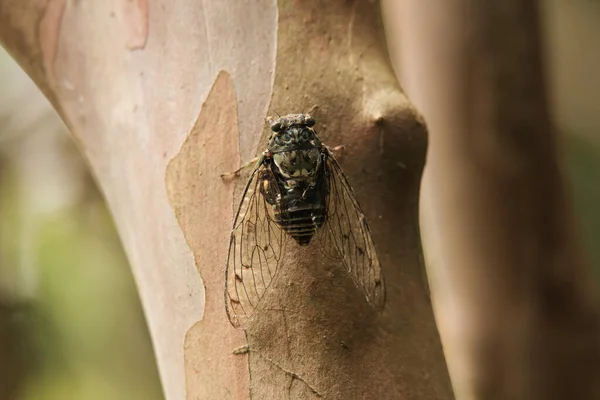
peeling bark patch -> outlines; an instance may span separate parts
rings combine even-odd
[[[248,354],[231,350],[243,347],[246,343],[244,332],[232,328],[226,316],[223,299],[224,281],[224,267],[227,256],[231,223],[233,216],[233,183],[223,181],[220,177],[221,173],[236,169],[240,164],[236,99],[232,80],[227,73],[221,72],[216,79],[196,122],[179,152],[170,162],[167,168],[166,183],[169,199],[184,236],[194,255],[196,265],[205,285],[205,304],[203,318],[187,332],[184,347],[187,399],[241,399],[249,397]]]
[[[43,16],[39,23],[39,28],[38,32],[40,48],[42,53],[42,57],[43,65],[50,83],[52,85],[55,79],[54,72],[54,62],[58,49],[62,20],[66,4],[66,0],[50,0],[47,5]]]
[[[120,0],[118,4],[119,10],[119,19],[125,29],[125,45],[128,49],[133,50],[143,49],[145,46],[147,41],[149,26],[149,4],[148,0]]]

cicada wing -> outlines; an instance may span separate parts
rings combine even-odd
[[[326,221],[318,234],[319,245],[324,254],[331,258],[340,259],[357,287],[363,291],[368,302],[376,308],[382,308],[385,302],[385,286],[380,263],[373,241],[371,231],[360,206],[350,185],[341,168],[328,149],[325,154],[325,175],[329,182],[329,193],[327,201],[327,216]]]
[[[272,207],[266,200],[261,191],[261,186],[270,190],[274,190],[274,185],[268,186],[274,179],[270,165],[260,164],[253,172],[245,188],[234,222],[230,238],[230,244],[228,258],[225,270],[225,302],[227,315],[232,325],[237,328],[244,328],[252,316],[273,280],[279,268],[287,236],[275,222]]]

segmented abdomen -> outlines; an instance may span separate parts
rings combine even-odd
[[[326,213],[325,208],[321,207],[317,208],[308,207],[301,209],[296,209],[279,213],[275,212],[275,220],[280,227],[288,234],[294,238],[299,245],[308,245],[315,232],[323,225],[326,219]]]

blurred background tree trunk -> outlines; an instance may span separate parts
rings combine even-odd
[[[598,283],[584,252],[573,210],[569,184],[564,180],[563,154],[551,108],[547,74],[548,59],[558,60],[554,65],[558,70],[571,61],[567,56],[547,58],[542,24],[543,4],[551,21],[558,18],[554,2],[522,1],[484,2],[462,0],[439,3],[409,1],[387,2],[389,18],[400,22],[388,37],[400,47],[395,63],[410,95],[426,118],[431,139],[421,192],[421,229],[434,308],[457,398],[498,399],[594,399],[600,396],[600,364]],[[558,119],[564,118],[565,99],[560,96],[554,98],[559,108]],[[598,86],[598,79],[592,76],[584,85]],[[578,119],[589,105],[582,103]],[[552,88],[564,90],[561,83]]]

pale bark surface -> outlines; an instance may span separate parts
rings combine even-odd
[[[420,253],[417,213],[420,176],[424,161],[427,136],[421,119],[403,94],[388,63],[377,3],[332,1],[258,2],[139,1],[87,2],[1,0],[0,5],[0,39],[50,99],[71,130],[87,159],[112,211],[136,278],[152,336],[167,399],[306,398],[451,399],[452,393],[429,299]],[[273,112],[283,113],[310,111],[318,121],[317,129],[326,144],[346,146],[341,162],[370,221],[387,284],[387,305],[380,315],[371,310],[338,264],[323,265],[315,247],[300,251],[292,246],[266,305],[246,333],[229,326],[223,304],[223,271],[233,213],[244,179],[224,183],[218,176],[256,155],[265,146],[264,117]],[[249,352],[235,355],[232,350],[248,343]]]

